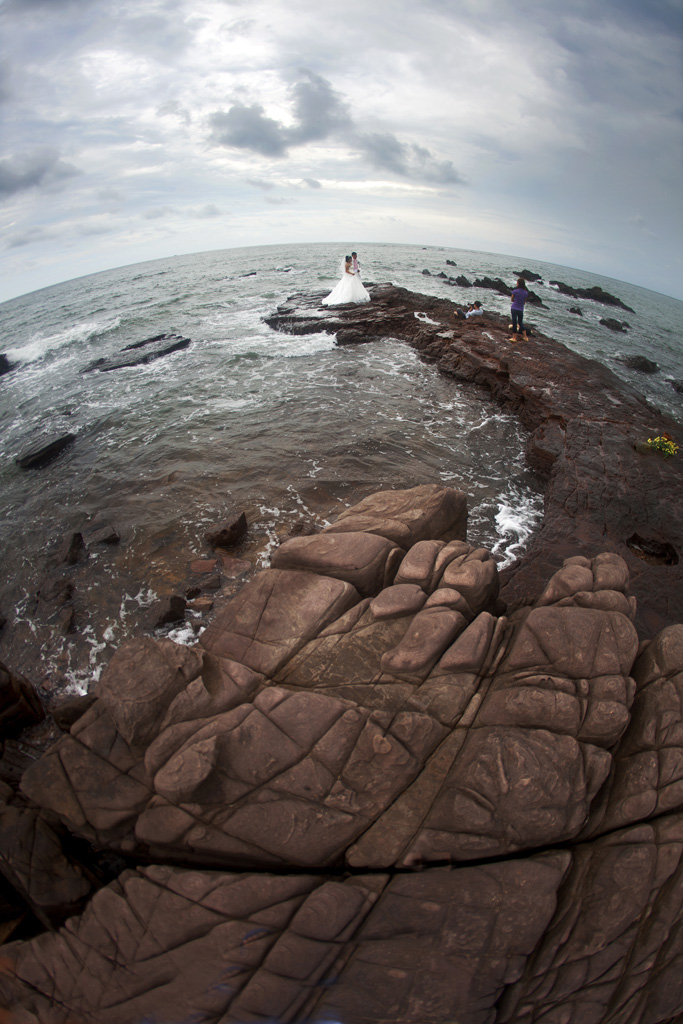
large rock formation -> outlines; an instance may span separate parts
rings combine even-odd
[[[638,604],[636,623],[640,636],[650,638],[671,623],[683,621],[683,507],[681,503],[681,458],[667,459],[636,447],[638,443],[665,432],[678,437],[681,427],[650,407],[642,397],[600,363],[586,359],[533,329],[528,341],[512,345],[505,317],[487,311],[481,319],[464,321],[456,317],[451,301],[412,293],[390,285],[376,285],[369,305],[321,310],[318,296],[294,296],[266,321],[275,329],[296,334],[323,331],[335,333],[338,343],[348,344],[390,337],[404,339],[449,377],[484,387],[506,411],[516,414],[528,432],[527,461],[545,482],[544,519],[520,561],[502,576],[502,595],[510,602],[534,598],[567,557],[612,551],[625,560]],[[642,544],[631,541],[636,536],[664,556],[644,555]]]
[[[683,625],[671,625],[649,643],[638,642],[626,563],[614,552],[569,557],[531,604],[506,609],[493,557],[465,541],[465,498],[456,491],[431,485],[371,496],[320,534],[285,541],[269,568],[247,583],[191,649],[144,637],[120,649],[101,678],[95,703],[23,777],[22,794],[7,804],[14,820],[22,813],[129,859],[130,866],[60,929],[4,946],[0,1004],[33,1024],[119,1024],[130,1021],[283,1022],[529,1024],[544,1021],[664,1024],[683,1014],[683,860]],[[87,887],[76,870],[64,878],[65,898],[83,898]]]
[[[280,331],[335,333],[341,345],[399,336],[454,378],[482,385],[529,429],[528,460],[546,480],[545,521],[520,564],[500,577],[490,552],[467,544],[465,499],[458,491],[433,485],[371,495],[321,533],[290,538],[274,552],[271,567],[247,582],[191,648],[144,636],[119,649],[101,678],[94,701],[47,752],[24,772],[20,792],[0,786],[0,870],[34,923],[25,936],[3,947],[0,1006],[13,1024],[127,1024],[131,1022],[426,1024],[672,1024],[683,1017],[683,588],[679,464],[637,449],[638,440],[675,429],[607,371],[535,332],[527,343],[511,346],[504,319],[490,313],[480,322],[454,320],[452,303],[377,285],[370,305],[322,311],[315,296],[291,301],[269,322]]]

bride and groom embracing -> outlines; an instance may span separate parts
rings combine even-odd
[[[356,251],[343,259],[341,267],[341,279],[329,295],[322,300],[323,305],[336,305],[350,303],[362,303],[370,301],[370,296],[360,280],[360,269]]]

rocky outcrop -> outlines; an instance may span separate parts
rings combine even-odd
[[[678,462],[636,450],[636,442],[670,427],[606,368],[578,357],[536,331],[526,343],[511,345],[506,319],[489,313],[481,323],[455,319],[452,303],[376,285],[369,306],[324,312],[310,295],[282,306],[270,325],[293,334],[325,330],[351,342],[403,337],[446,375],[482,386],[529,429],[528,459],[546,479],[546,517],[522,562],[501,576],[490,553],[467,542],[465,497],[437,485],[373,494],[320,533],[302,531],[277,547],[270,566],[246,582],[191,648],[146,636],[119,649],[103,674],[92,704],[84,701],[63,723],[70,730],[23,772],[20,791],[0,789],[0,871],[36,920],[50,928],[3,946],[0,1008],[33,1024],[119,1024],[123,1021],[200,1019],[217,1024],[280,1022],[528,1024],[562,1020],[600,1024],[671,1024],[683,1015],[681,931],[683,919],[683,592],[679,554],[683,543]],[[198,558],[192,568],[206,591],[206,580],[240,559]],[[83,869],[75,850],[113,859],[117,877]]]
[[[495,291],[504,296],[511,296],[513,289],[499,278],[493,279],[487,276],[474,280],[474,286]],[[547,308],[540,297],[533,290],[528,290],[528,297],[526,301],[529,305],[538,307]]]
[[[617,333],[628,333],[630,326],[627,322],[618,320],[613,318],[601,318],[599,322],[600,324]]]
[[[63,857],[52,823],[99,849],[126,855],[131,865],[60,929],[4,946],[0,1004],[39,1024],[119,1024],[121,1020],[303,1021],[517,1024],[553,1019],[638,1024],[677,1019],[683,1011],[678,936],[683,918],[683,769],[683,624],[639,645],[626,563],[616,553],[569,557],[532,603],[512,610],[500,601],[497,565],[488,552],[466,543],[464,496],[451,489],[430,485],[371,496],[318,535],[290,538],[275,551],[272,566],[245,585],[192,648],[144,637],[118,650],[98,685],[96,701],[23,777],[20,797],[5,793],[11,833],[0,824],[0,869],[5,855],[25,894],[53,921],[55,896],[40,881],[47,854],[21,859],[22,844]],[[82,901],[90,884],[73,864],[63,872],[64,903]]]
[[[174,334],[162,334],[152,338],[143,340],[124,347],[119,355],[108,358],[102,357],[92,362],[81,370],[82,373],[93,371],[106,371],[146,364],[171,353],[185,349],[190,346],[191,340]]]
[[[588,288],[577,288],[556,280],[550,280],[550,285],[556,287],[560,293],[575,298],[583,298],[598,302],[606,305],[615,306],[633,313],[635,311],[618,298],[605,291],[599,286],[595,286]]]
[[[622,358],[618,360],[631,369],[645,373],[654,373],[659,371],[659,367],[657,363],[641,355],[635,355]]]
[[[321,314],[318,296],[294,296],[267,322],[277,330],[294,333],[316,331],[348,333],[365,342],[387,337],[403,338],[447,376],[484,387],[502,408],[517,415],[528,432],[527,461],[545,482],[545,517],[520,561],[502,574],[502,596],[509,602],[537,598],[548,579],[569,556],[593,556],[606,549],[620,555],[628,565],[632,592],[637,598],[636,626],[642,638],[649,638],[670,624],[683,621],[683,513],[680,506],[681,462],[637,450],[638,443],[666,432],[676,439],[681,427],[649,407],[641,396],[601,364],[582,357],[534,329],[527,342],[511,344],[507,318],[487,311],[482,320],[460,320],[451,301],[416,294],[388,285],[373,286],[371,304]],[[629,541],[635,534],[649,546],[665,547],[673,553],[666,561],[654,560]],[[415,311],[427,315],[430,322],[415,317]]]

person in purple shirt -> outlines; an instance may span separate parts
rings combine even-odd
[[[511,311],[513,335],[524,334],[523,320],[524,306],[529,294],[525,282],[523,278],[519,278],[516,287],[512,292],[511,303]]]

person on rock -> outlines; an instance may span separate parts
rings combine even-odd
[[[513,336],[510,341],[522,340],[526,340],[527,336],[523,323],[524,306],[529,294],[524,279],[520,277],[517,282],[516,288],[512,291],[511,300],[511,312]]]
[[[354,250],[351,254],[354,272],[360,278],[361,275],[360,266],[357,256],[357,254]]]
[[[458,309],[456,311],[457,316],[461,318],[466,319],[483,315],[483,310],[481,307],[481,302],[477,301],[468,305],[468,310]]]
[[[338,305],[352,303],[364,303],[370,301],[370,295],[362,284],[359,277],[353,270],[352,256],[348,254],[342,262],[341,269],[341,279],[329,295],[322,300],[322,305]]]

